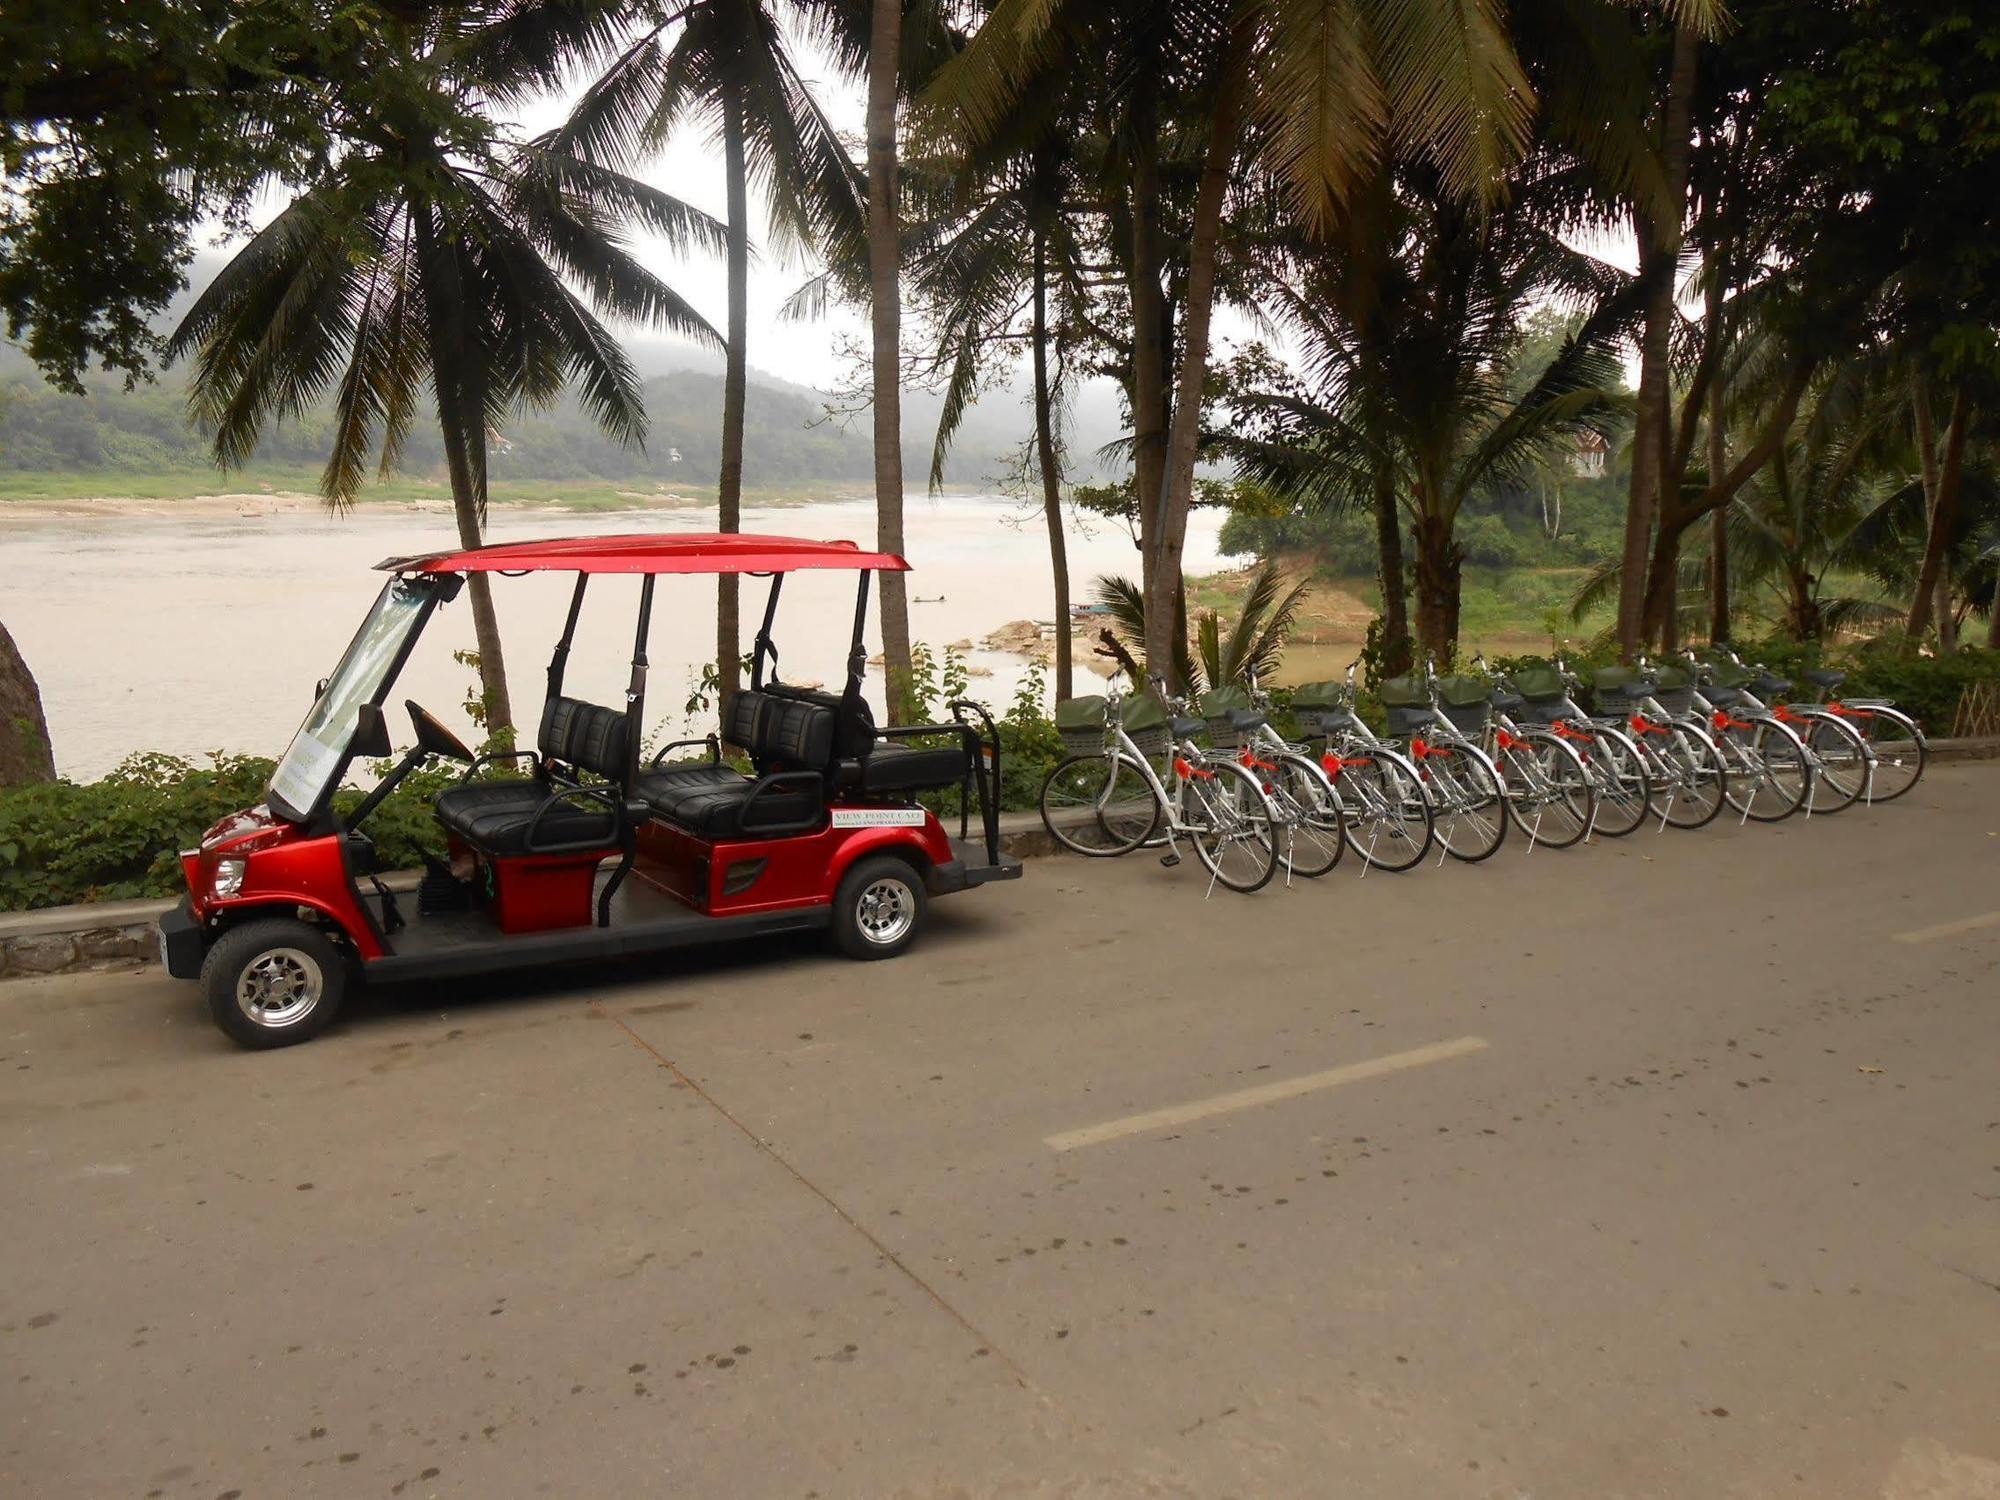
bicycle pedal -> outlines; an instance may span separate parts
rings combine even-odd
[[[1170,852],[1160,857],[1160,863],[1162,867],[1171,868],[1178,866],[1181,862],[1181,856],[1176,852]]]

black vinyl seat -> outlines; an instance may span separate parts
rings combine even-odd
[[[963,780],[967,767],[967,755],[961,746],[927,747],[900,744],[886,740],[877,743],[860,764],[860,787],[867,792],[897,793],[957,785]]]
[[[618,842],[618,819],[600,800],[580,798],[555,804],[535,820],[554,788],[532,780],[472,784],[445,791],[438,799],[439,822],[477,848],[489,854],[510,855],[565,848],[612,847]],[[529,849],[529,830],[533,829],[535,850]]]
[[[616,847],[624,826],[615,786],[585,789],[578,782],[539,776],[495,781],[465,781],[437,795],[435,815],[446,829],[486,854],[505,855]],[[626,717],[622,712],[575,699],[556,697],[545,706],[538,742],[541,761],[578,773],[591,773],[616,784],[626,773]]]
[[[823,812],[835,737],[834,713],[820,704],[743,690],[732,699],[725,737],[748,750],[760,775],[753,778],[718,763],[656,767],[641,774],[633,793],[652,813],[703,839],[718,840],[797,833],[817,825]]]
[[[899,794],[961,785],[970,766],[964,745],[924,746],[906,744],[889,737],[875,725],[867,700],[773,683],[766,690],[774,698],[818,705],[834,715],[834,735],[829,773],[838,785],[855,787],[866,793]]]

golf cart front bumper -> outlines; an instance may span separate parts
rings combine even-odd
[[[156,927],[160,957],[168,975],[180,979],[199,978],[205,953],[206,941],[203,926],[193,913],[191,898],[184,896],[177,907],[161,916]]]

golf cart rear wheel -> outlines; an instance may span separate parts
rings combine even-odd
[[[834,899],[833,930],[836,943],[847,956],[860,960],[877,960],[897,955],[910,945],[922,927],[927,907],[923,878],[907,861],[891,856],[876,856],[860,860],[844,875]]]
[[[253,1049],[269,1049],[311,1040],[337,1016],[350,975],[346,956],[321,930],[292,918],[252,920],[223,934],[206,955],[200,978],[212,1017],[220,1029],[241,1045]]]

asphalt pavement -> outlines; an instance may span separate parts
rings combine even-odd
[[[1903,803],[1773,827],[1715,827],[1360,880],[1352,859],[1320,883],[1212,898],[1194,861],[1036,859],[1023,880],[939,901],[920,947],[892,964],[851,964],[805,939],[648,965],[373,994],[309,1046],[247,1055],[211,1029],[194,989],[152,969],[0,984],[0,1496],[139,1496],[1235,1497],[1994,1500],[2000,1485],[2000,768],[1942,765]]]

